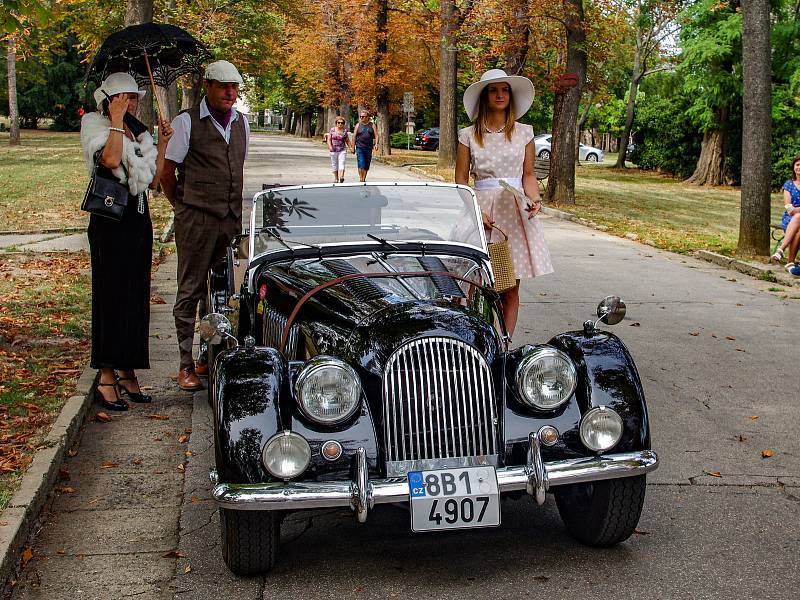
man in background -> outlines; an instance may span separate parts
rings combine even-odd
[[[361,110],[359,114],[359,121],[354,130],[354,147],[353,151],[356,155],[359,178],[361,182],[365,181],[371,164],[372,152],[377,147],[378,141],[377,133],[374,127],[370,122],[369,117],[369,113],[365,110]]]

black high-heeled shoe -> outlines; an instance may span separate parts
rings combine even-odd
[[[120,385],[119,387],[123,395],[127,397],[131,401],[137,403],[152,403],[152,396],[138,392],[131,392],[120,382],[127,381],[137,381],[137,378],[128,377],[126,378],[118,378],[117,381]]]
[[[100,401],[101,405],[110,410],[119,411],[124,411],[128,410],[128,403],[121,399],[119,393],[119,389],[116,382],[114,383],[106,383],[98,382],[96,385],[97,388],[102,387],[113,387],[116,400],[113,402],[106,399],[98,389],[97,391],[97,395]]]

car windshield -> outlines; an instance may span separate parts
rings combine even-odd
[[[394,242],[433,242],[462,244],[486,252],[486,243],[475,197],[470,188],[449,184],[427,183],[368,183],[341,185],[328,184],[277,188],[256,194],[250,219],[250,257],[276,250],[333,244],[377,244],[390,248]]]

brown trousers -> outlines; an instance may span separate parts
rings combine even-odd
[[[180,203],[175,206],[175,235],[178,263],[177,271],[178,279],[178,289],[173,310],[180,356],[180,368],[193,367],[192,350],[198,302],[205,313],[205,299],[207,291],[207,276],[211,265],[223,257],[233,238],[241,232],[241,222],[230,212],[223,220],[201,210]]]

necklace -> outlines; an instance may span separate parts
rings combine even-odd
[[[487,128],[489,127],[484,126],[485,131],[488,133],[493,134],[500,133],[504,131],[506,126],[505,127],[505,123],[501,128],[494,130]]]

